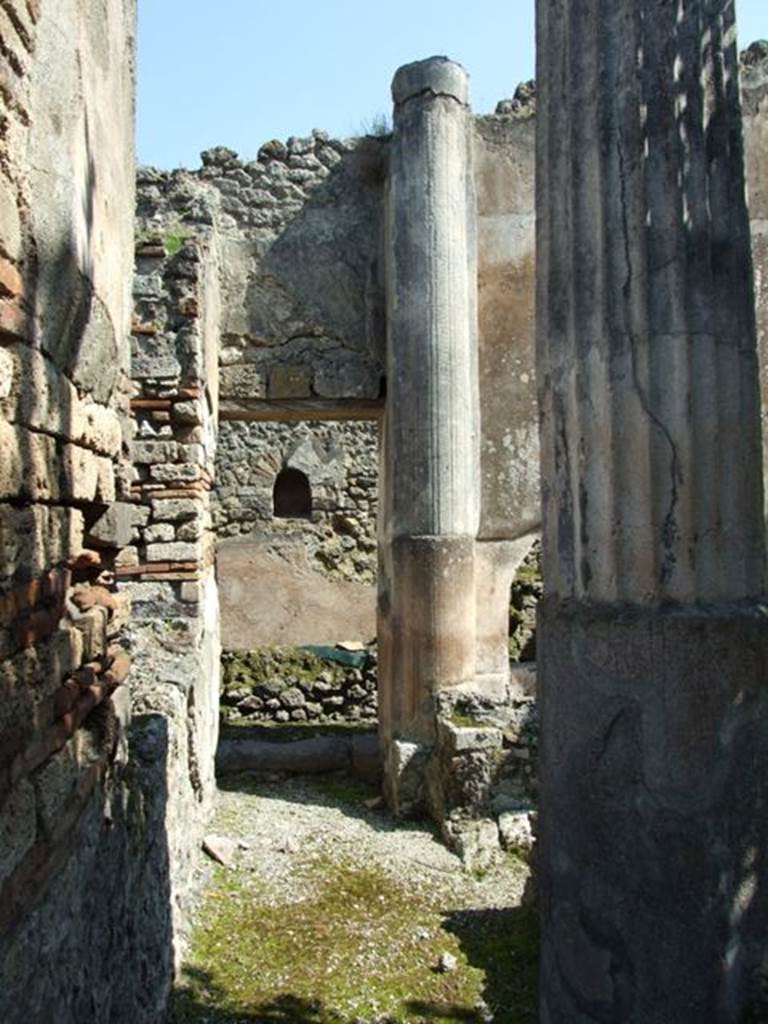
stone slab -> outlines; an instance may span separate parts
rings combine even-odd
[[[292,742],[276,742],[254,739],[231,740],[227,739],[220,741],[216,760],[218,773],[223,774],[241,771],[274,771],[318,773],[344,769],[350,767],[352,760],[351,742],[336,736],[317,736]]]

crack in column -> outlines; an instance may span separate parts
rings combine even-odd
[[[679,501],[678,484],[684,482],[679,454],[670,430],[651,408],[650,402],[639,380],[637,351],[639,346],[639,340],[633,329],[631,312],[627,307],[627,332],[630,344],[633,386],[644,413],[662,434],[669,446],[671,455],[670,462],[671,494],[669,506],[661,528],[661,537],[664,554],[659,574],[660,583],[665,584],[671,579],[677,560],[673,546],[680,535],[675,512]],[[617,131],[616,144],[619,168],[621,213],[626,272],[626,278],[622,289],[628,307],[633,285],[633,272],[627,210],[627,194],[625,156],[620,135]]]

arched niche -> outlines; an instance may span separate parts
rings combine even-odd
[[[312,498],[310,482],[306,475],[300,470],[286,467],[280,471],[275,480],[273,491],[273,513],[275,517],[284,518],[308,518],[312,511]]]

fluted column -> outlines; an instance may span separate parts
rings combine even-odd
[[[542,741],[540,855],[543,928],[541,1022],[736,1022],[749,990],[765,932],[768,775],[768,704],[761,457],[756,351],[748,220],[745,202],[733,0],[538,0],[537,321],[542,457],[545,598],[540,619]]]
[[[478,527],[479,482],[476,310],[475,201],[472,186],[470,117],[467,74],[462,67],[444,58],[434,58],[401,67],[393,80],[394,118],[388,204],[388,391],[385,424],[382,518],[382,579],[380,589],[380,721],[385,750],[394,739],[428,744],[434,737],[436,692],[473,678],[475,661],[474,545]],[[390,794],[397,805],[397,783],[390,779]]]

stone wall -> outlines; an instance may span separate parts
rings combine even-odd
[[[298,541],[311,563],[335,579],[371,579],[373,574],[373,520],[358,507],[350,517],[341,481],[343,460],[331,452],[331,435],[346,448],[359,429],[324,423],[293,425],[292,420],[378,414],[382,403],[383,259],[385,244],[381,227],[391,139],[336,141],[316,132],[309,138],[267,143],[249,163],[223,147],[206,152],[199,172],[139,172],[141,231],[170,250],[189,244],[190,236],[206,238],[218,254],[221,310],[218,322],[222,428],[212,514],[218,536],[252,542],[276,553]],[[539,526],[538,417],[535,388],[534,325],[534,197],[535,87],[529,82],[492,117],[473,119],[472,132],[477,228],[480,413],[480,525],[474,544],[477,589],[475,689],[500,707],[516,699],[516,679],[509,680],[507,666],[508,593],[512,579]],[[756,54],[745,77],[747,143],[751,150],[758,314],[763,317],[759,150],[763,74],[760,54]],[[305,520],[272,517],[272,487],[283,467],[301,468],[313,486],[313,514]],[[157,357],[178,361],[178,338],[158,344]],[[530,618],[530,594],[520,612]],[[305,608],[300,604],[290,610],[300,619]],[[463,690],[445,713],[461,705]],[[273,601],[268,591],[252,600]]]
[[[214,224],[221,249],[220,389],[222,418],[272,418],[288,416],[294,408],[317,412],[376,408],[380,396],[383,297],[379,278],[380,204],[386,142],[371,137],[339,142],[318,131],[310,137],[265,143],[255,161],[244,162],[224,146],[204,152],[201,170],[162,172],[148,167],[138,172],[140,228],[175,240]]]
[[[331,140],[323,134],[267,143],[251,163],[222,148],[206,152],[199,172],[140,171],[134,319],[130,327],[133,232],[133,0],[1,0],[0,13],[0,817],[0,1018],[11,1023],[34,1020],[71,1024],[161,1020],[191,892],[192,858],[213,796],[219,662],[217,591],[213,571],[213,527],[232,537],[265,533],[275,475],[284,466],[303,469],[313,485],[315,509],[299,535],[307,553],[334,577],[371,576],[376,471],[375,426],[351,421],[380,415],[384,399],[383,209],[390,139]],[[478,234],[481,507],[477,549],[478,674],[502,681],[501,697],[463,690],[451,695],[438,717],[445,784],[434,791],[440,819],[469,816],[477,826],[455,840],[480,847],[483,831],[504,831],[503,814],[525,814],[535,790],[536,721],[530,664],[506,673],[509,582],[538,525],[538,473],[533,346],[533,112],[530,89],[473,126]],[[766,392],[765,160],[768,47],[756,46],[745,55],[742,83],[758,321]],[[361,680],[313,679],[258,698],[277,719],[319,704],[318,719],[372,706],[370,673]],[[211,504],[219,420],[222,424],[218,488]]]
[[[480,541],[516,540],[537,531],[540,519],[538,476],[538,412],[536,402],[534,337],[535,258],[535,203],[534,186],[535,104],[516,101],[501,101],[498,114],[475,118],[475,171],[478,208],[478,297],[481,410],[481,508]]]
[[[387,140],[372,138],[338,141],[316,131],[311,137],[262,145],[256,160],[245,162],[223,147],[206,151],[199,171],[162,172],[146,167],[138,173],[138,237],[172,251],[198,238],[217,253],[216,273],[221,297],[211,334],[217,334],[218,370],[212,365],[208,380],[218,379],[221,441],[217,458],[213,518],[217,536],[239,541],[227,564],[278,555],[290,590],[310,598],[315,572],[330,582],[370,583],[375,578],[376,424],[344,420],[378,417],[381,407],[382,290],[380,265],[382,182]],[[133,362],[149,375],[163,366],[172,373],[183,349],[183,333],[164,330],[151,309],[145,325],[142,305],[155,302],[167,311],[173,307],[172,281],[139,265],[137,317],[141,351]],[[285,466],[300,468],[309,478],[314,497],[309,519],[272,519],[272,490],[277,473]],[[224,587],[226,622],[240,621],[239,598]],[[318,619],[306,637],[335,638]],[[360,596],[351,590],[340,595],[341,604],[351,608]],[[248,596],[257,605],[270,597],[261,590]],[[301,620],[302,606],[290,612]]]
[[[577,1],[539,7],[537,48],[540,83],[537,141],[537,358],[541,419],[544,599],[539,609],[541,748],[541,811],[537,857],[541,913],[540,1011],[542,1020],[611,1019],[645,1023],[741,1020],[766,964],[766,861],[756,854],[768,845],[764,781],[768,770],[768,717],[765,552],[760,409],[750,227],[757,210],[747,210],[734,4],[699,2],[677,6],[642,0],[616,0],[596,19]],[[764,175],[764,160],[749,154],[759,178]]]
[[[121,591],[132,598],[132,617],[125,635],[133,658],[132,705],[142,724],[139,742],[146,757],[145,784],[174,795],[166,807],[163,823],[169,863],[169,900],[176,955],[180,952],[194,880],[194,861],[215,793],[214,760],[218,731],[220,634],[217,589],[213,568],[214,549],[209,503],[217,430],[216,342],[219,310],[218,261],[215,240],[203,232],[185,241],[144,233],[137,238],[132,333],[132,537],[120,553],[116,571]]]
[[[474,147],[478,226],[478,294],[481,443],[480,523],[475,552],[477,563],[477,685],[503,702],[508,699],[507,674],[508,596],[515,572],[529,550],[539,525],[539,461],[534,346],[535,247],[534,184],[535,98],[531,82],[519,87],[514,99],[500,102],[495,115],[476,118]]]
[[[134,4],[128,0],[106,0],[98,6],[81,0],[5,0],[0,8],[0,699],[0,1016],[5,1022],[54,1020],[62,1024],[159,1019],[170,980],[171,938],[165,817],[167,789],[147,785],[147,757],[157,762],[165,750],[141,747],[141,716],[132,719],[126,634],[129,601],[114,588],[115,556],[130,534],[128,440],[128,347],[133,207],[133,146]]]
[[[377,552],[375,519],[378,481],[378,434],[376,421],[281,423],[224,421],[220,427],[212,511],[214,529],[219,538],[245,536],[278,552],[298,540],[304,547],[311,565],[332,577],[368,582],[375,580]],[[305,474],[311,487],[312,511],[308,519],[274,517],[273,494],[276,478],[283,468],[294,468]]]

